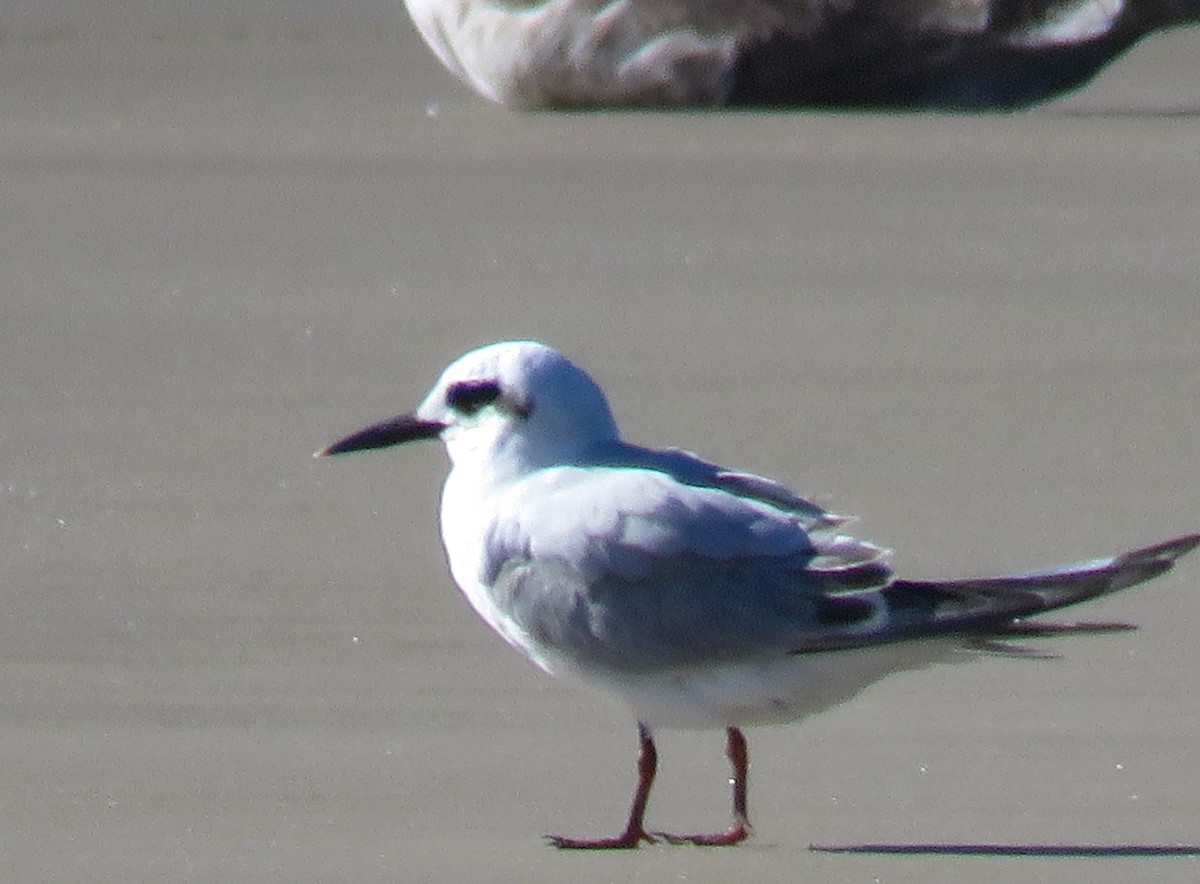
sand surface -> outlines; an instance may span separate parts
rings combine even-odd
[[[602,834],[620,825],[632,779],[634,725],[615,702],[542,678],[478,624],[447,577],[434,523],[444,459],[435,447],[315,463],[311,451],[365,422],[411,407],[450,358],[489,339],[539,336],[573,355],[605,384],[626,434],[780,477],[837,510],[862,514],[859,532],[896,550],[897,569],[918,576],[978,574],[1090,557],[1200,529],[1200,81],[1197,31],[1149,41],[1079,95],[1029,114],[984,117],[862,114],[518,115],[485,104],[452,81],[383,3],[337,4],[277,28],[265,0],[240,19],[146,18],[127,0],[120,19],[52,18],[30,3],[0,38],[0,246],[5,278],[0,320],[0,654],[0,879],[13,882],[590,881],[1195,881],[1200,860],[832,856],[808,852],[810,842],[1127,844],[1200,843],[1200,779],[1196,755],[1200,558],[1147,587],[1093,606],[1088,617],[1137,621],[1141,631],[1061,643],[1059,661],[983,660],[888,680],[857,701],[798,727],[751,732],[753,842],[736,850],[650,849],[622,855],[559,854],[541,845],[542,831]],[[719,734],[666,734],[652,823],[686,830],[724,823],[726,773]]]

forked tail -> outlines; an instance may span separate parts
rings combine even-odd
[[[940,581],[897,580],[883,592],[896,637],[957,633],[982,635],[1036,635],[1064,629],[1036,624],[1015,624],[1017,620],[1079,603],[1142,583],[1170,570],[1176,560],[1200,545],[1200,534],[1191,534],[1117,556],[999,578]]]

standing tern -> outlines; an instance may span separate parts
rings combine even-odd
[[[1169,571],[1175,559],[1200,545],[1200,533],[1089,562],[989,579],[930,581],[893,578],[886,550],[841,532],[847,522],[769,479],[717,466],[683,450],[642,448],[622,440],[602,390],[588,375],[558,352],[538,342],[503,342],[471,351],[450,365],[415,412],[367,427],[316,453],[318,457],[440,437],[453,464],[442,495],[441,532],[452,576],[476,611],[505,641],[551,675],[573,676],[611,691],[633,707],[640,739],[637,786],[624,831],[612,838],[546,837],[560,848],[630,848],[656,840],[703,845],[734,845],[749,836],[744,725],[792,722],[838,704],[889,673],[927,666],[969,646],[1022,652],[1003,642],[1014,637],[1122,627],[1112,624],[1045,625],[1023,619],[1132,586]],[[652,727],[724,728],[732,771],[732,824],[715,834],[673,835],[646,830],[644,816],[657,762]]]
[[[411,17],[427,44],[451,72],[492,101],[522,108],[787,106],[1011,109],[1043,101],[1088,82],[1104,66],[1151,32],[1200,21],[1200,0],[404,0]]]

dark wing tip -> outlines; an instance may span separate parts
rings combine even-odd
[[[1197,548],[1200,544],[1200,534],[1189,534],[1148,547],[1132,551],[1121,556],[1119,560],[1124,563],[1142,562],[1146,563],[1155,562],[1160,562],[1169,567],[1177,559]]]

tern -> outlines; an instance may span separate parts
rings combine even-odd
[[[793,722],[843,702],[890,673],[924,667],[973,648],[1032,653],[1005,640],[1125,627],[1118,624],[1049,624],[1025,619],[1132,586],[1169,571],[1175,560],[1200,544],[1196,533],[1113,557],[990,579],[910,580],[893,577],[886,549],[843,533],[849,518],[833,514],[768,478],[718,466],[684,450],[643,448],[622,440],[603,392],[589,375],[551,347],[529,341],[497,343],[469,352],[450,365],[415,411],[367,427],[315,453],[325,456],[435,438],[443,441],[452,465],[441,496],[441,535],[452,576],[478,615],[511,646],[550,675],[572,677],[606,689],[628,703],[637,719],[640,746],[636,789],[624,829],[613,838],[546,837],[559,848],[630,848],[653,841],[707,845],[734,845],[749,836],[745,726]],[[655,727],[724,729],[732,772],[732,820],[728,828],[711,834],[667,834],[646,829],[644,818],[658,760],[652,731]]]
[[[428,45],[451,72],[493,102],[524,108],[775,106],[978,109],[1014,109],[1043,101],[1085,84],[1102,68],[1148,34],[1200,20],[1200,0],[720,0],[405,0],[410,16]]]

